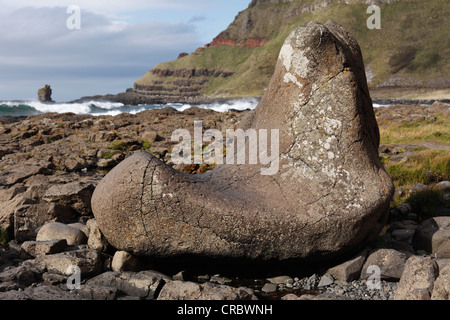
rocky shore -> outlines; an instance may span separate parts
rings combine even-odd
[[[91,196],[98,183],[110,169],[136,152],[144,150],[152,153],[165,162],[171,165],[171,150],[175,143],[170,140],[174,129],[185,128],[192,131],[194,120],[202,120],[204,128],[224,130],[235,127],[249,111],[221,113],[195,108],[180,112],[168,108],[142,112],[136,115],[122,114],[114,117],[66,114],[46,114],[25,118],[0,118],[0,228],[1,232],[0,267],[0,300],[118,300],[127,299],[168,300],[265,300],[408,300],[450,299],[450,181],[442,181],[433,185],[433,190],[439,189],[444,205],[437,210],[440,216],[423,219],[423,215],[406,204],[391,208],[388,223],[376,240],[352,257],[344,257],[328,265],[312,268],[279,265],[262,268],[256,266],[160,264],[114,249],[104,238],[92,214]],[[211,167],[204,165],[182,165],[175,168],[193,174],[208,171]],[[414,192],[432,187],[425,185],[416,185],[414,189],[402,192]]]
[[[206,95],[200,95],[196,92],[186,92],[181,95],[177,95],[163,92],[156,92],[133,88],[129,88],[124,93],[101,95],[84,97],[70,102],[73,103],[80,103],[94,101],[108,101],[120,103],[133,106],[138,105],[169,104],[167,103],[201,104],[209,104],[217,102],[225,102],[231,99],[228,97],[221,98],[220,96],[211,97]]]

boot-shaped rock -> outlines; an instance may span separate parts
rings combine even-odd
[[[156,258],[233,258],[254,261],[324,261],[355,250],[377,235],[385,223],[394,189],[393,184],[378,157],[379,133],[367,84],[361,52],[356,40],[338,24],[310,22],[293,30],[282,46],[272,80],[260,103],[241,124],[244,130],[253,129],[257,132],[279,130],[279,141],[267,141],[267,146],[278,146],[267,152],[267,156],[276,149],[278,158],[269,164],[224,164],[205,174],[189,175],[173,169],[148,153],[137,153],[116,166],[98,185],[92,198],[92,208],[100,229],[111,244],[118,249],[138,255]]]

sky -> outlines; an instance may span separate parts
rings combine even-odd
[[[66,102],[86,96],[123,92],[150,69],[159,63],[176,59],[181,52],[191,53],[197,48],[208,43],[231,23],[239,12],[247,8],[251,0],[68,0],[0,0],[0,82],[0,100],[37,100],[37,90],[47,84],[51,84],[53,101]]]

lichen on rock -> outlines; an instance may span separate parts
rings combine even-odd
[[[286,40],[271,81],[266,93],[257,107],[241,125],[242,129],[279,129],[280,171],[272,176],[260,175],[262,165],[221,165],[206,174],[190,175],[179,172],[146,152],[137,153],[116,166],[98,185],[92,198],[92,209],[101,230],[107,239],[114,247],[134,254],[159,258],[177,258],[236,259],[265,262],[276,261],[324,261],[355,251],[378,234],[385,223],[394,189],[393,184],[378,157],[379,133],[369,93],[360,49],[355,39],[338,24],[310,22],[293,30]],[[293,76],[300,85],[291,80]]]

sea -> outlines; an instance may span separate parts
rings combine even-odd
[[[13,117],[23,117],[41,114],[50,112],[55,113],[64,113],[87,114],[95,116],[114,116],[123,113],[135,114],[147,110],[171,107],[179,111],[183,111],[195,106],[201,108],[210,109],[219,112],[226,112],[231,109],[240,111],[247,110],[253,110],[260,101],[256,98],[243,98],[239,99],[234,99],[224,102],[219,102],[208,104],[180,104],[182,103],[162,104],[137,105],[131,106],[116,102],[98,101],[89,101],[81,103],[43,103],[37,100],[33,101],[0,101],[0,117],[10,116]],[[374,107],[380,107],[385,105],[373,103]]]
[[[232,109],[241,111],[249,109],[252,110],[257,106],[259,100],[255,98],[244,98],[242,99],[236,99],[225,102],[220,102],[209,104],[198,104],[194,105],[188,104],[161,104],[139,105],[131,106],[116,102],[98,101],[91,101],[80,103],[43,103],[39,101],[0,101],[0,117],[10,116],[15,117],[31,116],[49,112],[56,113],[64,113],[87,114],[95,116],[109,115],[114,116],[123,113],[135,114],[147,110],[171,107],[179,111],[183,111],[195,106],[201,108],[210,109],[219,112],[225,112]]]

